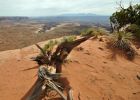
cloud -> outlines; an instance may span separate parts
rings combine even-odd
[[[1,0],[0,3],[1,4],[0,9],[0,16],[42,16],[53,15],[57,15],[67,13],[92,13],[104,15],[109,15],[113,13],[116,10],[117,6],[116,2],[121,0],[114,1],[116,0]],[[123,0],[123,3],[125,7],[129,5],[130,0]],[[140,3],[140,0],[133,0],[134,3]]]

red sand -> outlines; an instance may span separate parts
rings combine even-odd
[[[77,51],[75,48],[68,57],[71,61],[63,66],[63,76],[67,77],[73,90],[74,96],[74,100],[140,100],[140,80],[137,79],[137,73],[140,73],[140,57],[137,56],[135,60],[133,61],[129,61],[124,58],[124,57],[116,55],[116,57],[112,59],[112,51],[106,48],[106,42],[100,42],[97,40],[88,40],[80,45],[79,47],[81,47],[85,49],[82,51]],[[0,100],[21,100],[32,86],[36,80],[37,78],[37,64],[34,62],[30,60],[30,58],[37,55],[39,51],[38,50],[35,46],[31,46],[26,48],[20,49],[1,52],[0,53]],[[40,43],[44,45],[45,42]],[[140,49],[136,51],[140,52]]]

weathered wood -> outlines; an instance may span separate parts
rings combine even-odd
[[[68,93],[69,99],[69,100],[73,100],[73,90],[71,88]]]
[[[91,36],[88,36],[81,38],[71,42],[66,42],[62,43],[57,47],[55,52],[49,55],[45,52],[44,51],[38,44],[35,45],[39,48],[43,55],[41,56],[35,57],[37,58],[33,61],[37,61],[39,65],[48,64],[52,66],[56,67],[56,71],[57,73],[61,73],[62,71],[62,66],[63,62],[72,50],[73,48],[79,45],[83,42],[89,39]]]
[[[53,54],[52,56],[51,63],[55,65],[53,66],[56,66],[56,71],[57,73],[61,73],[62,71],[62,64],[63,62],[72,50],[74,48],[79,45],[83,42],[89,39],[90,38],[92,37],[90,36],[86,36],[88,37],[84,37],[80,39],[78,39],[72,42],[66,42],[65,44],[65,42],[59,45],[56,50]]]
[[[55,52],[52,54],[51,55],[50,60],[49,57],[45,51],[44,53],[44,51],[37,43],[36,45],[40,50],[42,52],[43,56],[36,59],[35,61],[37,61],[39,65],[46,64],[46,60],[49,64],[50,65],[51,65],[55,67],[56,67],[56,73],[61,73],[62,71],[62,66],[63,62],[72,50],[75,47],[79,45],[83,42],[89,39],[92,36],[86,36],[88,37],[84,37],[80,39],[78,39],[72,42],[68,42],[60,44],[57,48]],[[33,90],[33,91],[30,96],[25,100],[38,100],[40,99],[40,95],[44,92],[42,89],[42,87],[44,83],[42,80],[38,79],[35,84]],[[50,81],[48,85],[51,85],[53,89],[57,91],[64,100],[67,100],[67,98],[58,88],[55,84]],[[68,98],[71,100],[73,100],[72,90],[70,90],[69,93],[70,97]]]
[[[67,100],[67,98],[58,88],[53,82],[49,81],[48,82],[47,84],[52,88],[55,90],[56,90],[57,93],[65,100]]]

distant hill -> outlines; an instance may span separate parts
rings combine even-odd
[[[72,13],[70,14],[63,14],[59,16],[98,16],[96,14],[88,13]]]
[[[41,17],[43,16],[37,17],[33,17],[31,18],[39,21],[57,22],[77,22],[92,23],[97,23],[95,24],[100,23],[100,24],[105,23],[109,23],[109,16],[103,15],[98,15],[90,13],[78,13],[74,14],[64,14],[56,16],[45,16]]]
[[[57,23],[70,22],[74,22],[74,23],[76,22],[82,24],[90,24],[98,26],[103,26],[110,27],[109,20],[109,16],[103,16],[90,13],[79,13],[75,14],[66,14],[55,16],[45,16],[41,17],[43,16],[39,17],[23,17],[25,16],[21,17],[16,17],[18,16],[12,17],[0,17],[0,21],[10,20],[11,21],[25,21],[30,22],[28,21],[33,22],[36,21],[34,22],[49,23],[47,22],[51,23],[49,22]]]
[[[100,26],[103,26],[110,27],[109,18],[109,16],[103,16],[92,14],[65,14],[67,15],[53,16],[39,17],[34,17],[31,19],[41,22],[55,22],[59,23],[64,22],[76,22],[82,24],[92,24]]]
[[[39,17],[23,17],[25,16],[21,17],[23,16],[19,17],[18,16],[12,17],[0,17],[0,22],[3,23],[1,22],[9,24],[11,23],[12,25],[13,21],[15,23],[19,22],[17,23],[33,23],[46,24],[47,22],[47,26],[51,26],[49,27],[53,26],[63,23],[68,23],[66,22],[70,23],[68,22],[73,23],[78,23],[82,26],[94,26],[103,27],[107,29],[108,30],[110,30],[110,25],[109,16],[104,16],[88,13],[79,13],[75,14],[65,14],[57,16],[45,16],[41,17],[43,16]]]
[[[30,18],[28,17],[19,17],[13,16],[15,17],[6,16],[4,17],[0,17],[0,21],[9,20],[15,21],[28,20]]]

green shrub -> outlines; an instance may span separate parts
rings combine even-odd
[[[133,34],[138,40],[140,40],[140,26],[136,25],[137,24],[133,24],[129,26],[126,30],[128,32],[134,33]]]
[[[117,33],[113,33],[113,36],[111,40],[111,45],[112,47],[123,51],[128,58],[129,59],[133,59],[135,55],[135,51],[131,46],[131,41],[133,38],[133,37],[131,33],[119,32]]]
[[[97,37],[105,34],[107,32],[102,28],[90,28],[88,29],[87,29],[81,32],[81,35],[84,36],[95,36],[97,39]]]
[[[44,45],[43,50],[45,52],[51,52],[54,46],[60,44],[64,42],[71,42],[75,40],[76,38],[76,36],[72,35],[73,36],[68,36],[62,37],[64,38],[60,41],[62,42],[60,42],[56,40],[49,40],[47,44]]]
[[[113,39],[112,37],[113,41],[113,46],[118,48],[122,49],[126,47],[125,45],[129,45],[130,44],[130,40],[134,39],[133,38],[132,34],[131,33],[119,32],[115,32],[117,33],[113,33]]]
[[[66,42],[64,43],[69,42],[74,42],[72,41],[76,40],[76,36],[74,35],[70,35],[72,36],[68,36],[62,37],[64,38],[60,41],[63,43]]]
[[[140,4],[138,4],[132,5],[130,2],[130,5],[126,8],[122,7],[120,3],[120,8],[115,12],[114,12],[110,18],[111,27],[112,26],[116,26],[112,29],[114,29],[114,28],[118,30],[119,29],[122,27],[127,25],[128,24],[136,24],[140,26]]]
[[[104,35],[106,35],[106,33],[107,33],[105,29],[101,28],[97,28],[95,32],[94,33],[95,38],[96,37]]]
[[[81,32],[81,35],[84,36],[93,36],[94,35],[93,32],[93,28],[88,28],[90,29],[86,29]]]
[[[49,40],[47,44],[44,45],[43,49],[46,53],[47,52],[52,50],[54,46],[58,44],[58,41],[56,40]]]

